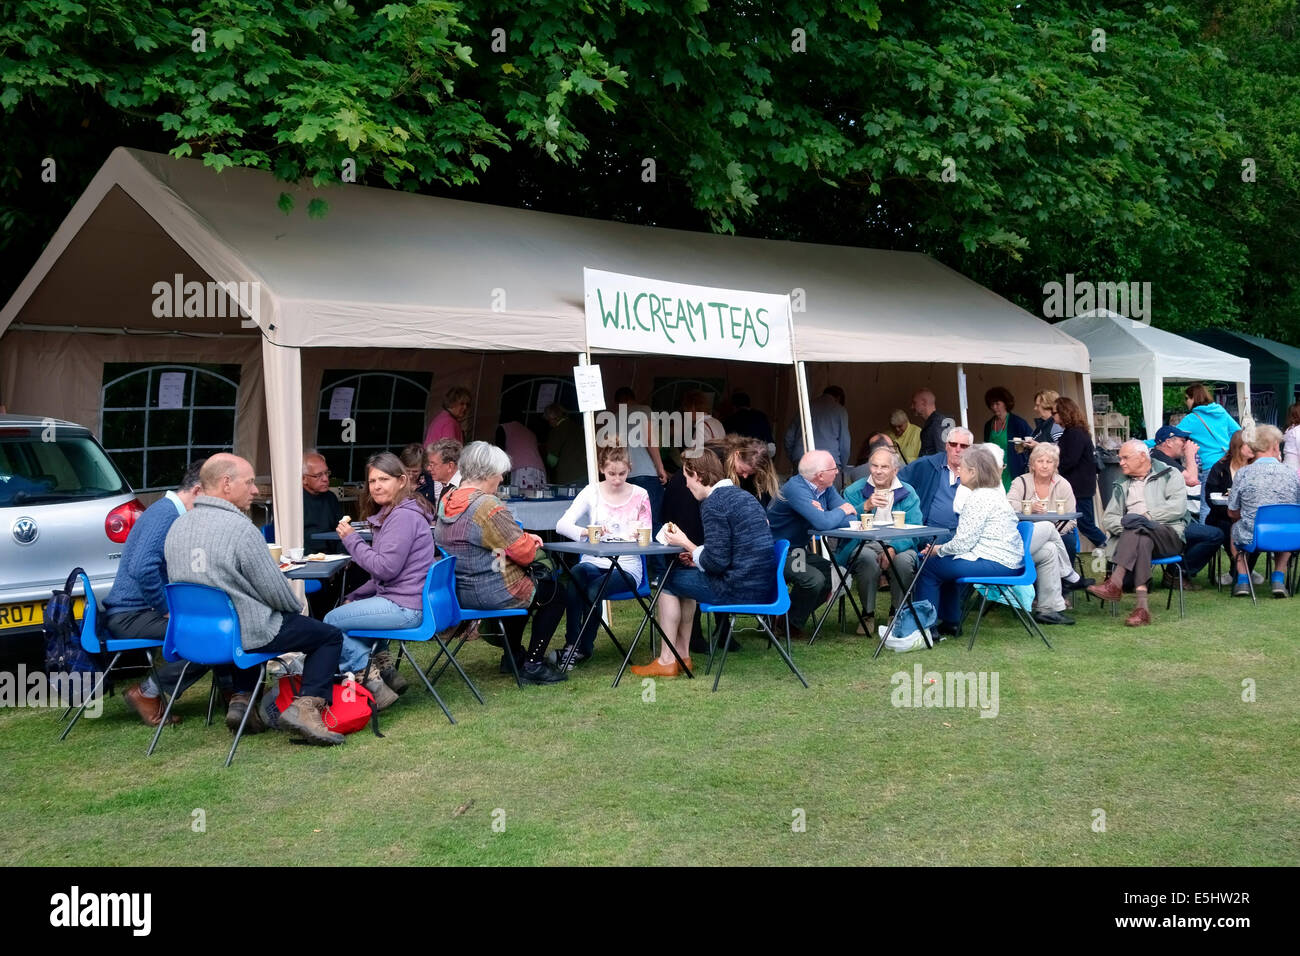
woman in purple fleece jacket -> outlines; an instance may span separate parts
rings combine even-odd
[[[342,544],[355,562],[371,575],[371,579],[345,597],[345,604],[326,614],[325,621],[345,632],[339,668],[344,673],[351,671],[374,696],[379,710],[391,705],[408,684],[396,674],[386,648],[371,655],[371,642],[346,636],[348,630],[401,629],[418,626],[422,619],[423,591],[427,573],[436,556],[427,503],[411,486],[400,458],[387,452],[372,456],[367,463],[369,497],[362,510],[374,530],[373,543],[367,544],[346,519],[337,526]]]

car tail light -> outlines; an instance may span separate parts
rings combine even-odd
[[[109,512],[105,520],[105,531],[109,539],[114,542],[120,544],[125,542],[138,516],[143,513],[144,509],[141,503],[136,499],[132,499]]]

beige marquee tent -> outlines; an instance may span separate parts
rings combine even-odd
[[[551,353],[559,371],[585,352],[583,267],[713,287],[795,295],[795,360],[805,363],[814,394],[837,378],[850,390],[850,413],[885,415],[924,383],[934,388],[944,408],[958,409],[955,368],[963,368],[973,388],[1000,383],[1029,395],[1040,386],[1089,398],[1087,350],[1062,332],[925,255],[724,236],[628,225],[346,185],[318,190],[287,186],[261,170],[229,169],[219,174],[197,162],[119,147],[95,176],[0,315],[0,401],[13,410],[97,422],[104,362],[189,360],[235,362],[242,367],[234,448],[262,469],[269,460],[282,544],[301,545],[300,454],[320,372],[316,354],[335,357],[382,349],[384,367],[425,368],[436,353],[439,371],[481,382],[515,352]],[[243,322],[233,306],[220,315],[157,315],[157,283],[170,284],[177,275],[188,281],[243,284]],[[324,218],[307,216],[308,201],[318,196],[329,202]],[[286,191],[296,202],[289,216],[276,207]],[[789,408],[789,381],[773,394]]]

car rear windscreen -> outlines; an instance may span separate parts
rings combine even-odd
[[[58,428],[0,426],[0,507],[55,503],[108,497],[129,493],[130,489],[122,475],[93,438],[84,432],[67,432],[61,435]]]

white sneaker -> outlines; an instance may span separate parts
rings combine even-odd
[[[1229,572],[1222,572],[1219,577],[1219,585],[1224,586],[1228,586],[1234,583],[1235,577],[1233,573]]]
[[[898,653],[914,650],[924,645],[924,639],[919,630],[918,630],[902,637],[891,637],[886,640],[886,646]]]
[[[1256,571],[1252,571],[1251,576],[1252,580],[1255,585],[1260,585],[1264,583],[1265,579],[1264,575]]]

